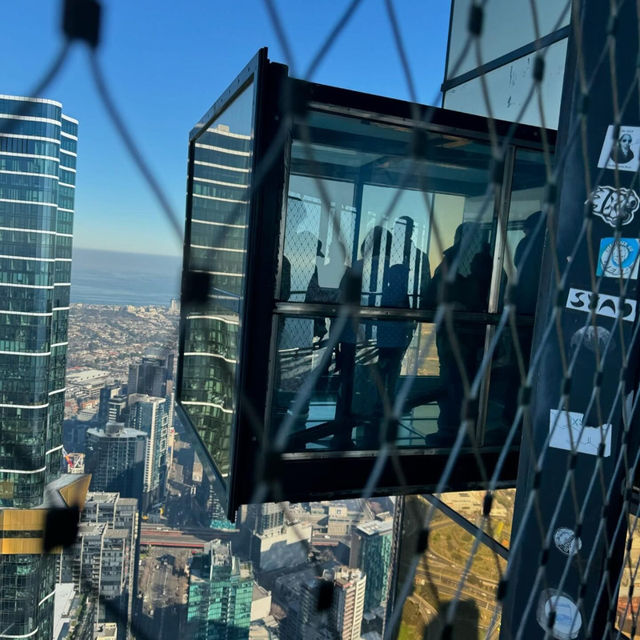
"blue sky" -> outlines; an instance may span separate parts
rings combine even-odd
[[[268,46],[271,61],[287,62],[262,0],[154,0],[103,0],[103,24],[100,60],[115,99],[138,144],[177,214],[183,221],[188,131],[260,47]],[[60,75],[43,96],[63,102],[65,112],[80,120],[75,232],[74,246],[159,254],[180,254],[181,246],[115,134],[98,99],[88,69],[86,51],[76,45]],[[313,81],[404,99],[409,95],[382,0],[364,0],[314,75]],[[0,40],[0,93],[25,95],[62,44],[59,0],[22,0],[3,4],[3,36]],[[420,102],[433,104],[443,77],[449,18],[449,0],[395,0],[395,7]],[[274,0],[290,43],[297,76],[301,76],[348,3],[344,0]]]

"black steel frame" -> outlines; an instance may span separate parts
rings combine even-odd
[[[360,495],[378,459],[378,451],[348,452],[305,452],[274,455],[269,445],[273,430],[269,424],[270,396],[274,383],[277,325],[282,314],[303,316],[316,313],[331,317],[339,311],[335,306],[275,302],[279,290],[284,241],[281,223],[286,207],[293,114],[303,114],[310,108],[483,141],[489,140],[488,122],[485,118],[319,84],[288,78],[286,67],[269,61],[263,48],[191,132],[184,260],[189,265],[189,260],[193,143],[200,131],[223,110],[252,77],[257,78],[253,178],[266,159],[270,163],[260,182],[251,187],[249,234],[236,414],[232,428],[229,482],[222,493],[228,517],[234,519],[237,507],[251,501],[259,479],[267,480],[262,499],[266,501],[308,501]],[[405,449],[400,451],[383,465],[379,481],[373,490],[374,496],[432,492],[447,463],[448,449]],[[484,447],[480,456],[469,450],[462,450],[446,490],[482,488],[483,472],[491,474],[500,456],[500,447]],[[496,120],[495,130],[502,140],[515,147],[541,150],[541,129]],[[361,317],[410,318],[429,322],[434,312],[413,310],[397,311],[362,307],[358,312]],[[517,473],[518,448],[514,447],[506,456],[499,486],[513,486]],[[496,314],[468,314],[468,318],[496,324]],[[182,363],[180,358],[178,370],[178,407],[180,403]],[[546,131],[547,140],[554,145],[556,132]],[[184,344],[184,324],[181,320],[180,350]],[[264,432],[256,433],[256,424],[266,424]],[[195,438],[199,453],[204,453],[203,443]],[[181,406],[180,416],[189,418]]]

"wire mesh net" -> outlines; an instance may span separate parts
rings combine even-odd
[[[200,216],[216,228],[217,270],[211,274],[211,228],[191,235],[191,272],[209,273],[205,282],[232,297],[243,290],[234,247],[246,245],[247,206],[287,144],[302,171],[288,183],[279,302],[316,305],[310,312],[279,316],[275,362],[277,386],[270,411],[272,441],[265,440],[264,416],[258,410],[250,420],[269,464],[286,453],[317,450],[346,456],[351,450],[377,451],[377,463],[360,488],[363,500],[375,494],[385,462],[391,461],[399,488],[408,486],[399,460],[404,448],[438,449],[447,459],[432,495],[396,498],[391,576],[383,581],[378,601],[387,603],[383,637],[604,637],[636,634],[638,608],[634,590],[638,571],[636,470],[639,453],[636,431],[637,278],[640,243],[634,220],[640,201],[635,190],[640,156],[637,85],[638,9],[629,1],[561,3],[550,25],[535,1],[523,4],[521,16],[532,36],[511,127],[506,129],[493,117],[504,108],[504,69],[514,60],[499,62],[486,32],[492,1],[466,3],[467,33],[450,51],[447,73],[450,89],[461,95],[474,83],[475,109],[485,115],[488,134],[484,147],[466,149],[474,188],[437,190],[424,157],[430,141],[424,135],[434,113],[415,105],[412,121],[404,124],[404,145],[382,131],[379,140],[384,161],[370,170],[393,174],[385,194],[373,192],[356,203],[344,183],[326,178],[332,150],[317,140],[316,112],[307,104],[300,113],[292,95],[282,95],[286,117],[249,181],[241,162],[222,170],[202,161],[199,177]],[[180,239],[183,217],[174,213],[117,110],[97,57],[98,4],[67,1],[66,43],[31,95],[42,95],[65,63],[71,45],[82,39],[89,45],[89,64],[99,95],[117,132]],[[309,556],[314,573],[299,591],[313,606],[299,629],[324,629],[327,637],[348,637],[336,603],[346,578],[330,571],[288,502],[277,505]],[[558,142],[550,129],[546,57],[556,53],[547,37],[565,28],[571,22]],[[221,383],[213,410],[196,409],[211,426],[215,464],[226,470],[225,443],[214,438],[229,431],[233,409]],[[416,102],[416,84],[392,0],[383,6],[412,101]],[[473,454],[483,494],[447,494],[465,451]],[[235,328],[229,320],[228,356],[209,363],[206,375],[215,382],[234,379]],[[277,473],[268,464],[259,469],[252,503],[283,494]],[[352,1],[309,66],[309,79],[362,3]],[[264,2],[293,77],[294,49],[274,1]],[[512,150],[518,124],[536,122],[540,143],[536,154]],[[520,445],[517,491],[502,491],[502,473],[509,450]],[[1,129],[0,140],[10,140],[30,114],[25,101]],[[86,567],[75,577],[93,596],[112,608]],[[124,610],[112,612],[137,637],[148,633]],[[198,144],[215,152],[215,136],[230,133],[214,126]],[[524,177],[521,185],[504,183],[516,167]],[[245,151],[241,136],[232,137],[239,159]],[[486,447],[495,448],[495,465],[486,466]],[[238,184],[245,188],[243,200],[233,203]],[[445,149],[461,141],[445,136]],[[10,625],[0,636],[17,637]],[[224,211],[206,203],[226,201]],[[386,308],[387,318],[367,312]],[[203,321],[200,336],[212,329]],[[432,313],[403,315],[402,310]],[[460,18],[461,2],[451,16]]]

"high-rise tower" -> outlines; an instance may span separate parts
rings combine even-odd
[[[91,428],[87,430],[85,468],[87,472],[91,474],[91,483],[90,487],[92,491],[106,491],[119,493],[122,497],[141,499],[143,492],[143,480],[148,437],[145,432],[125,427],[123,423],[113,422],[107,422],[105,429],[95,429]]]
[[[65,504],[70,492],[62,486],[70,482],[82,482],[84,477],[75,475],[60,479],[65,380],[78,122],[62,114],[62,104],[49,100],[0,95],[0,539],[0,637],[51,638],[52,629],[55,556],[42,554],[42,533],[44,525],[44,507],[52,503]]]
[[[364,603],[365,611],[369,611],[381,605],[386,605],[388,597],[390,576],[390,564],[392,549],[393,523],[392,519],[378,520],[367,522],[357,527],[353,530],[350,560],[350,566],[360,568],[367,576],[366,594]]]
[[[139,393],[159,397],[171,396],[173,389],[173,372],[174,354],[167,349],[159,348],[149,348],[145,352],[140,363],[130,365],[127,390],[129,394]]]
[[[146,511],[155,503],[159,501],[164,497],[167,474],[167,457],[170,398],[156,397],[136,393],[129,396],[128,421],[128,427],[143,432],[147,435],[142,504],[142,510]]]
[[[334,596],[330,612],[331,627],[337,632],[338,637],[342,640],[359,640],[364,609],[365,594],[367,579],[360,570],[341,567],[334,571]]]
[[[204,553],[193,558],[190,571],[187,620],[191,637],[195,640],[248,640],[250,623],[253,586],[251,563],[242,563],[231,554],[230,544],[215,540],[206,544]]]

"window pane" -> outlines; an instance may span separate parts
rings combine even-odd
[[[487,73],[484,77],[491,102],[491,117],[531,125],[557,129],[558,124],[567,46],[567,40],[563,39],[549,46],[545,54],[545,71],[540,90],[543,97],[542,101],[544,121],[541,116],[538,100],[535,93],[527,103],[532,85],[532,73],[535,60],[535,54],[528,55]],[[443,103],[444,108],[488,117],[488,112],[480,78],[476,78],[447,91]],[[511,23],[506,20],[502,22],[511,29]],[[527,105],[519,119],[518,117],[525,103]]]
[[[516,305],[519,347],[522,353],[524,367],[528,369],[533,337],[533,318],[536,306],[546,225],[541,213],[546,179],[543,153],[519,149],[516,154],[506,238],[507,247],[504,258],[506,276],[509,282],[515,284],[514,277],[518,275],[518,283],[515,289],[513,301]],[[516,349],[511,331],[507,328],[503,333],[496,350],[492,364],[485,438],[486,444],[501,444],[516,415],[518,394],[521,378]]]
[[[316,317],[281,317],[279,332],[276,383],[273,399],[272,425],[276,428],[292,417],[293,406],[299,391],[312,375],[319,376],[313,390],[293,420],[287,449],[291,451],[312,450],[370,450],[379,448],[385,427],[384,417],[401,395],[400,391],[406,382],[406,397],[400,408],[401,419],[391,439],[400,447],[426,447],[451,446],[457,432],[464,395],[462,376],[445,326],[436,332],[434,325],[406,320],[348,319],[334,348],[329,350],[327,343],[341,327],[339,318]],[[465,376],[472,380],[482,358],[486,325],[455,319],[454,325]]]
[[[636,512],[627,517],[628,526],[626,540],[627,548],[624,566],[621,572],[618,596],[616,623],[616,628],[626,634],[633,636],[638,622],[639,607],[640,603],[638,597],[633,595],[640,585],[640,575],[637,570],[640,565],[640,542],[638,534],[639,523]]]
[[[426,158],[412,162],[406,158],[412,143],[412,132],[406,128],[311,111],[306,123],[308,130],[294,128],[284,239],[283,275],[280,296],[282,301],[337,303],[344,297],[347,275],[360,277],[361,305],[433,310],[437,305],[439,290],[445,266],[457,265],[457,276],[451,290],[458,310],[485,311],[491,276],[492,250],[495,235],[494,198],[489,186],[490,147],[484,143],[432,132],[427,133]]]
[[[535,0],[534,2],[518,3],[511,0],[492,0],[483,4],[483,29],[480,38],[480,46],[483,63],[491,61],[536,40],[538,36],[542,37],[569,23],[570,13],[565,0]],[[459,61],[469,37],[469,16],[473,0],[455,0],[453,6],[447,75],[448,79],[460,75],[477,67],[478,63],[475,46],[468,47],[461,63]],[[535,6],[538,32],[532,18],[532,8]]]
[[[253,111],[254,83],[248,85],[229,107],[209,125],[194,143],[194,166],[207,167],[207,172],[194,171],[191,199],[190,240],[188,268],[193,272],[203,272],[209,276],[209,288],[206,303],[186,310],[181,396],[181,403],[223,477],[228,474],[231,431],[235,406],[236,371],[241,337],[240,322],[245,271],[249,204],[247,193],[251,176],[250,170],[253,150]],[[230,172],[236,177],[232,182],[227,178]]]
[[[498,639],[500,630],[501,619],[500,610],[492,597],[506,568],[506,560],[494,550],[482,543],[477,546],[469,572],[463,582],[461,578],[473,549],[474,536],[442,511],[436,509],[430,522],[429,549],[420,559],[412,581],[413,587],[403,606],[399,638],[440,638],[449,603],[457,597],[458,601],[452,637],[467,640]],[[481,527],[487,535],[507,549],[510,544],[511,528],[515,491],[508,489],[495,491],[491,515],[483,526],[482,517],[484,491],[454,492],[441,494],[441,500],[469,522]],[[397,585],[403,584],[412,563],[419,534],[424,530],[425,519],[430,509],[430,503],[422,496],[406,496],[404,503],[402,527],[398,544]]]

